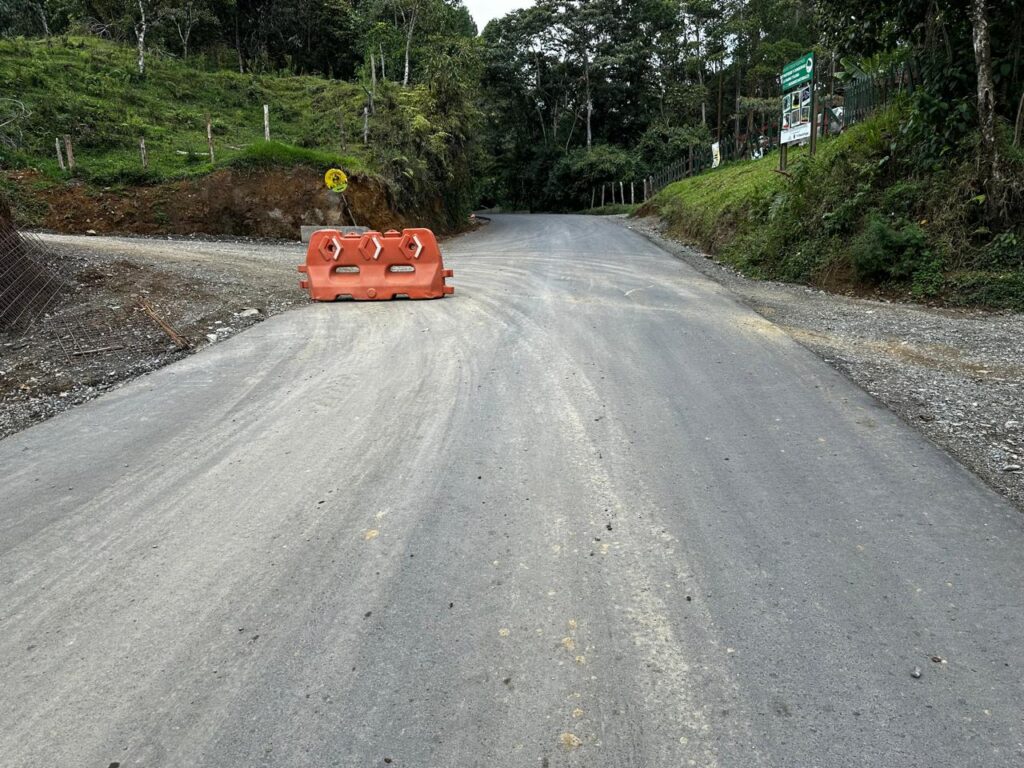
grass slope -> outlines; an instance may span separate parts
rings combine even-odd
[[[54,180],[64,178],[55,159],[54,138],[67,134],[73,138],[77,166],[75,175],[97,184],[144,183],[207,173],[213,169],[207,153],[206,114],[212,117],[217,166],[287,164],[342,165],[348,170],[361,170],[366,162],[359,139],[364,94],[357,85],[314,77],[245,75],[230,71],[205,71],[199,63],[149,55],[145,77],[137,73],[134,49],[91,38],[74,38],[57,40],[0,40],[0,93],[20,99],[31,114],[2,130],[13,148],[0,141],[0,168],[35,167]],[[263,104],[269,104],[272,144],[263,142]],[[148,172],[141,168],[138,139],[145,137],[149,163]],[[342,152],[339,124],[343,119],[349,152]]]
[[[674,233],[690,239],[750,276],[807,283],[830,289],[877,291],[893,296],[1024,311],[1024,231],[991,232],[984,224],[981,203],[970,181],[969,161],[953,162],[928,174],[909,174],[891,149],[904,115],[895,108],[821,143],[817,156],[811,159],[805,150],[791,151],[790,176],[777,173],[778,155],[758,161],[732,163],[714,171],[667,186],[641,212],[662,215]]]

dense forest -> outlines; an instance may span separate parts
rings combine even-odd
[[[139,78],[153,57],[178,59],[205,70],[299,74],[360,83],[373,118],[379,167],[394,166],[392,177],[429,174],[434,188],[458,195],[464,206],[477,201],[538,209],[587,208],[594,185],[610,179],[640,179],[677,160],[692,146],[718,140],[749,141],[778,132],[779,73],[783,64],[812,49],[818,54],[824,103],[840,106],[849,80],[905,66],[916,86],[905,101],[906,118],[897,137],[900,160],[921,171],[972,157],[980,190],[993,214],[1019,206],[1020,186],[1011,162],[1022,138],[1024,1],[892,0],[867,4],[851,0],[544,0],[494,21],[480,32],[460,0],[0,0],[0,33],[6,37],[98,36],[133,46]],[[397,109],[405,89],[425,88],[424,114],[437,126],[418,147],[409,143],[409,111]],[[407,160],[437,149],[428,169]]]

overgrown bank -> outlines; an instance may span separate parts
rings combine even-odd
[[[321,178],[328,167],[340,166],[353,175],[353,189],[347,197],[359,223],[417,221],[445,232],[461,228],[472,205],[474,151],[471,139],[475,108],[441,77],[429,87],[380,81],[373,85],[372,112],[363,119],[370,93],[360,85],[315,77],[241,74],[223,69],[208,71],[195,64],[151,55],[145,76],[135,72],[132,49],[97,39],[75,37],[45,41],[0,40],[0,91],[18,95],[10,117],[0,128],[0,190],[11,196],[19,223],[74,232],[83,221],[98,232],[182,232],[186,224],[201,233],[281,236],[284,223],[293,237],[299,224],[351,223],[343,200],[327,201]],[[60,168],[54,140],[71,137],[76,163],[74,171]],[[190,204],[201,197],[214,211],[212,218],[196,220],[200,208]],[[269,105],[271,142],[264,141],[263,104]],[[304,190],[306,201],[287,197],[297,184]],[[214,161],[207,140],[207,116],[212,124]],[[271,193],[286,184],[286,198],[277,201]],[[258,224],[256,231],[239,231],[247,221]],[[145,140],[147,162],[144,168],[139,141]]]
[[[1024,311],[1024,222],[1009,215],[997,228],[987,214],[986,198],[976,186],[972,160],[951,158],[922,172],[901,157],[900,135],[907,114],[895,107],[821,144],[817,157],[796,151],[787,176],[777,172],[778,156],[728,165],[713,172],[670,185],[640,212],[664,217],[673,235],[693,242],[750,276],[811,284],[823,288],[984,307]],[[1013,178],[1024,179],[1024,154],[1005,141],[1003,157]]]

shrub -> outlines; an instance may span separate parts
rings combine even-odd
[[[868,219],[863,232],[855,238],[851,246],[851,261],[857,276],[865,282],[878,283],[888,280],[904,280],[913,276],[915,272],[933,261],[924,232],[918,225],[904,221],[890,222],[878,214],[872,214]]]

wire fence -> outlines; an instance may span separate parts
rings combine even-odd
[[[836,84],[831,96],[822,96],[824,106],[816,121],[819,135],[838,133],[866,119],[901,95],[913,93],[921,81],[920,68],[915,60],[911,59],[870,75],[864,74]],[[706,172],[724,163],[763,158],[780,147],[780,121],[771,121],[761,127],[761,131],[725,137],[715,145],[699,145],[689,147],[684,157],[648,176],[645,188],[650,196],[671,183]]]
[[[36,237],[18,232],[13,225],[0,225],[0,331],[18,331],[26,329],[38,318],[57,303],[68,287],[64,271],[52,250]]]

